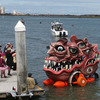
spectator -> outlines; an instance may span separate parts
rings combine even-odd
[[[35,81],[33,77],[32,78],[32,73],[29,73],[27,79],[28,90],[29,89],[33,89],[35,86]]]
[[[11,52],[14,52],[13,44],[10,44]]]
[[[7,48],[11,47],[10,46],[10,43],[6,43],[8,44],[4,47],[4,52],[6,56]]]
[[[0,53],[0,66],[1,74],[1,78],[2,78],[4,74],[4,78],[6,78],[5,71],[5,70],[9,67],[5,65],[5,62],[2,56],[1,55]]]
[[[7,63],[8,67],[9,65],[8,70],[8,75],[12,76],[11,75],[11,73],[10,72],[12,68],[12,66],[14,66],[13,58],[12,54],[16,52],[11,52],[11,48],[8,48],[6,53]]]

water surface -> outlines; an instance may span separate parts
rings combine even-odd
[[[93,44],[98,44],[99,52],[100,50],[100,19],[96,18],[73,18],[51,17],[39,17],[25,16],[0,16],[0,44],[4,47],[6,43],[10,42],[10,43],[14,44],[14,48],[15,46],[15,35],[14,28],[16,24],[21,18],[21,17],[25,20],[26,32],[26,40],[27,58],[27,68],[28,72],[32,72],[34,77],[37,79],[40,86],[46,90],[45,95],[42,96],[38,98],[33,99],[36,100],[100,100],[100,79],[99,79],[92,83],[88,84],[84,87],[74,86],[73,87],[69,86],[64,88],[56,88],[52,86],[44,86],[43,81],[48,78],[45,73],[42,69],[43,69],[44,60],[47,55],[47,51],[46,46],[50,45],[50,43],[58,40],[59,38],[52,37],[51,31],[50,30],[52,21],[59,21],[63,23],[63,27],[69,32],[68,41],[71,35],[76,35],[79,39],[87,38],[90,43]],[[97,71],[97,72],[100,76],[100,66]],[[40,23],[41,21],[41,25]]]

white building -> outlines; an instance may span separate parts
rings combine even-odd
[[[16,10],[13,10],[13,13],[14,15],[18,13],[17,12]]]
[[[5,14],[5,8],[4,7],[0,7],[0,14]]]

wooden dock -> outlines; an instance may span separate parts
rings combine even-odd
[[[0,78],[0,98],[5,98],[10,95],[11,95],[12,90],[13,92],[13,86],[16,90],[17,92],[17,72],[16,71],[12,71],[11,69],[11,72],[12,76],[8,76],[7,74],[8,70],[6,70],[6,72],[7,78]],[[40,88],[37,84],[34,89],[32,89],[28,90],[34,95],[32,96],[39,96],[44,94],[45,93],[44,89]]]
[[[6,70],[6,72],[7,78],[0,78],[0,98],[6,98],[10,93],[10,96],[15,97],[19,97],[19,100],[22,100],[21,97],[30,97],[43,95],[45,91],[37,85],[35,85],[35,88],[30,90],[28,89],[27,84],[27,71],[26,56],[26,31],[25,25],[19,20],[15,27],[15,38],[16,42],[15,40],[16,44],[16,53],[17,73],[16,71],[12,71],[11,69],[11,72],[12,76],[8,76],[7,73],[8,70]],[[17,90],[13,90],[14,87]]]
[[[6,70],[6,74],[7,78],[0,78],[0,97],[2,94],[6,96],[6,93],[10,93],[11,92],[13,87],[17,89],[17,72],[16,71],[12,71],[11,69],[11,72],[12,76],[8,76],[7,74],[8,70]]]

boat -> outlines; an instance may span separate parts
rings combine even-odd
[[[10,92],[6,94],[10,95],[15,98],[18,97],[28,97],[32,98],[33,97],[37,97],[41,96],[45,94],[45,90],[40,87],[39,85],[35,85],[34,89],[28,89],[28,93],[23,93],[20,95],[17,94],[19,93],[15,92],[17,91],[13,89],[11,92]],[[3,95],[3,94],[2,93],[2,95]]]
[[[61,37],[68,36],[68,31],[64,29],[63,28],[63,24],[58,22],[53,22],[51,23],[51,27],[52,35],[55,36],[60,36]]]

